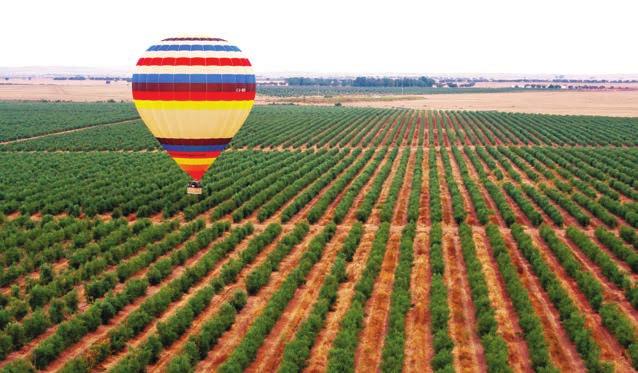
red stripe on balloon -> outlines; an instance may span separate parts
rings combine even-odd
[[[251,66],[250,61],[246,58],[229,58],[207,57],[143,57],[138,60],[137,66]]]
[[[201,152],[189,152],[171,151],[167,151],[167,152],[171,157],[182,158],[214,158],[218,157],[221,153],[221,151]]]
[[[145,91],[133,91],[133,98],[136,100],[152,100],[175,101],[237,101],[254,100],[255,96],[255,92],[216,92],[176,91],[163,91],[159,92]]]
[[[133,82],[132,87],[133,91],[188,91],[211,92],[255,92],[257,86],[253,83],[234,83],[230,82],[226,83],[168,83],[146,82]]]

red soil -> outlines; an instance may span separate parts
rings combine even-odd
[[[423,156],[423,161],[421,165],[416,165],[417,167],[421,167],[422,173],[422,184],[420,200],[419,208],[419,212],[418,225],[427,226],[431,224],[430,216],[429,211],[430,211],[429,196],[430,192],[429,177],[429,151],[425,148]],[[439,193],[436,190],[435,193]]]
[[[366,317],[364,321],[364,326],[360,334],[359,344],[355,354],[355,368],[357,372],[365,372],[378,371],[381,360],[381,356],[387,328],[395,270],[399,256],[399,246],[401,233],[396,231],[391,231],[380,273],[376,281],[371,297],[368,301],[365,308]]]
[[[343,224],[350,225],[354,224],[357,220],[355,214],[357,209],[358,208],[354,206],[359,206],[365,196],[369,191],[380,171],[388,161],[389,151],[388,151],[383,161],[379,165],[367,183],[363,188],[361,192],[354,200],[352,206],[346,215],[343,220]],[[374,215],[374,208],[372,213]],[[399,158],[399,155],[396,157]]]
[[[318,222],[319,225],[325,225],[332,221],[333,217],[333,213],[336,207],[341,201],[350,187],[353,181],[357,180],[357,179],[366,168],[373,162],[377,152],[371,157],[371,158],[355,175],[351,180],[343,189],[337,196],[335,199],[328,207],[322,218]]]
[[[576,372],[585,370],[584,364],[574,345],[560,323],[560,317],[558,312],[542,287],[538,279],[534,274],[529,264],[521,255],[512,239],[509,229],[500,229],[513,262],[517,269],[521,281],[527,290],[533,307],[543,326],[543,330],[548,344],[550,355],[554,364],[562,371],[569,371]]]
[[[296,266],[307,248],[309,242],[315,234],[319,231],[319,227],[314,226],[303,241],[280,263],[278,271],[272,273],[269,283],[265,286],[255,295],[249,297],[246,305],[238,315],[232,327],[220,338],[215,346],[208,354],[206,358],[199,362],[195,369],[198,371],[214,371],[226,360],[235,348],[239,344],[254,320],[260,315],[270,298],[279,287],[286,277]]]
[[[456,230],[445,229],[444,234],[444,245],[445,274],[448,290],[448,299],[450,310],[450,334],[455,346],[453,351],[455,368],[461,372],[487,372],[483,349],[476,328],[475,309],[471,299],[470,290]]]
[[[393,220],[393,224],[398,225],[403,225],[407,224],[407,213],[409,205],[409,198],[412,188],[412,182],[415,166],[416,150],[407,148],[403,151],[410,151],[408,162],[402,186],[400,190],[395,208]]]
[[[418,232],[415,239],[414,246],[414,262],[411,279],[411,287],[410,291],[413,305],[408,312],[406,319],[405,329],[406,333],[405,340],[405,350],[404,369],[406,372],[427,373],[431,372],[431,367],[429,363],[433,355],[431,328],[430,326],[431,318],[429,310],[430,286],[431,271],[428,256],[429,255],[427,233],[425,232]]]
[[[336,336],[340,328],[340,322],[350,306],[354,292],[354,288],[364,270],[367,259],[376,231],[376,227],[369,227],[364,233],[359,247],[354,256],[352,262],[348,264],[346,271],[348,280],[340,285],[337,295],[337,299],[332,311],[327,315],[324,328],[319,333],[310,353],[305,372],[323,372],[327,369],[329,351]]]
[[[314,305],[326,275],[330,274],[330,268],[348,233],[346,227],[339,227],[333,239],[327,246],[320,261],[315,265],[309,274],[305,283],[297,289],[295,295],[259,349],[255,360],[245,371],[250,372],[264,372],[275,371],[282,359],[285,346],[294,336],[297,329],[306,318]]]
[[[509,364],[516,372],[533,372],[530,358],[526,342],[523,336],[523,332],[520,327],[518,316],[509,296],[502,278],[498,270],[498,266],[492,255],[491,248],[488,240],[482,228],[474,228],[473,237],[475,243],[477,256],[483,268],[483,272],[489,289],[489,297],[495,312],[495,318],[498,324],[498,330],[507,343],[509,351]]]
[[[450,162],[453,176],[456,183],[460,192],[466,211],[468,212],[466,220],[469,225],[478,225],[478,219],[476,215],[476,211],[468,192],[463,182],[461,174],[454,157],[450,149],[448,155]],[[443,149],[442,149],[442,151],[448,151]]]
[[[592,335],[599,345],[601,349],[601,358],[604,360],[612,361],[620,371],[632,371],[631,364],[623,353],[624,349],[606,329],[602,324],[600,317],[591,307],[583,293],[579,291],[577,284],[565,271],[560,265],[547,246],[545,242],[541,239],[537,230],[528,229],[536,246],[540,249],[542,255],[549,266],[555,274],[574,302],[584,315],[586,324],[592,330]]]

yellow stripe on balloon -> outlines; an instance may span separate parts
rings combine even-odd
[[[250,109],[240,110],[174,110],[166,112],[161,109],[137,109],[147,126],[155,137],[168,138],[232,138],[240,128],[250,113]]]
[[[216,158],[180,158],[176,157],[174,158],[173,158],[178,164],[183,165],[208,165],[213,163],[215,159]]]
[[[254,100],[225,101],[172,101],[150,100],[134,100],[135,106],[139,109],[151,109],[174,110],[249,110],[253,107]]]

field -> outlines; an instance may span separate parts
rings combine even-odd
[[[314,105],[333,106],[336,102],[346,106],[388,108],[400,107],[421,110],[494,110],[498,111],[553,114],[594,115],[628,117],[638,117],[638,92],[637,85],[632,83],[623,83],[624,89],[569,91],[517,89],[511,88],[511,84],[484,83],[474,88],[460,88],[456,89],[436,88],[334,87],[267,87],[259,86],[256,99],[257,104],[278,104],[295,103],[299,105]],[[131,84],[123,81],[106,84],[102,81],[59,81],[42,78],[32,80],[20,79],[12,79],[4,83],[0,83],[0,100],[36,100],[85,102],[108,101],[131,101]]]
[[[127,104],[36,103],[0,102],[0,112],[16,113],[14,117],[0,115],[0,369],[4,372],[42,371],[83,372],[297,372],[398,372],[550,372],[559,371],[628,372],[638,369],[638,118],[526,114],[518,113],[276,105],[256,106],[244,127],[204,179],[205,193],[200,198],[184,194],[187,178],[158,146]]]
[[[257,96],[257,102],[264,104],[277,103],[293,103],[301,105],[319,105],[332,106],[338,103],[345,106],[356,107],[401,108],[407,108],[419,110],[471,110],[555,114],[560,115],[590,115],[632,117],[638,117],[638,89],[620,91],[608,90],[574,91],[536,90],[491,89],[473,88],[471,89],[458,89],[464,94],[446,94],[445,88],[437,93],[427,93],[401,94],[397,92],[385,94],[376,94],[360,92],[356,94],[346,94],[287,97]]]

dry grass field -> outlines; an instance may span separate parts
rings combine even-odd
[[[622,90],[578,91],[543,91],[415,95],[354,95],[326,97],[321,96],[293,97],[274,97],[257,95],[256,104],[288,103],[292,102],[301,105],[333,105],[340,101],[344,106],[362,107],[426,109],[443,110],[492,110],[508,112],[559,114],[619,116],[626,117],[638,117],[638,89]],[[54,100],[85,102],[104,101],[108,100],[131,101],[131,88],[128,82],[113,82],[107,85],[102,81],[55,81],[51,79],[38,79],[30,81],[13,79],[0,85],[0,100]]]

